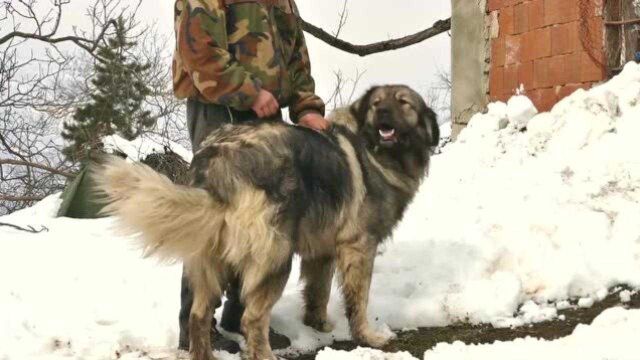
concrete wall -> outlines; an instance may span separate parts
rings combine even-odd
[[[488,86],[490,39],[490,25],[491,19],[487,17],[487,0],[452,0],[452,112],[453,134],[454,138],[464,128],[473,114],[484,110],[488,101]]]

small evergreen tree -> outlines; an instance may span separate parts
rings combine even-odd
[[[91,81],[95,88],[89,103],[77,109],[73,117],[73,121],[65,123],[62,137],[70,143],[63,151],[66,156],[74,160],[82,160],[99,144],[101,138],[108,135],[117,134],[128,140],[135,139],[144,129],[153,125],[154,119],[149,111],[144,110],[143,103],[146,97],[150,95],[151,91],[143,81],[144,75],[150,68],[150,64],[143,64],[132,58],[130,50],[137,44],[128,40],[126,27],[123,19],[119,18],[115,34],[107,39],[104,44],[99,47],[96,54],[98,59],[95,66],[95,76]]]

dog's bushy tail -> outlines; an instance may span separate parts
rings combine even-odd
[[[163,260],[171,262],[187,259],[204,251],[211,251],[216,247],[224,219],[222,208],[205,190],[173,184],[169,179],[141,163],[129,163],[122,159],[114,157],[105,160],[94,173],[98,189],[104,196],[107,204],[103,210],[105,214],[116,216],[125,235],[141,233],[140,240],[146,256],[153,255]]]

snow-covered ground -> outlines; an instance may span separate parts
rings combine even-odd
[[[370,299],[369,317],[378,328],[407,329],[425,326],[442,326],[460,321],[490,323],[496,326],[516,326],[555,318],[568,298],[582,298],[580,304],[585,307],[606,296],[608,288],[621,283],[640,289],[640,92],[640,64],[629,64],[620,76],[587,92],[580,90],[560,103],[549,113],[538,114],[526,97],[513,97],[508,104],[492,103],[487,114],[477,114],[455,143],[449,144],[433,160],[430,175],[382,255],[377,259]],[[47,227],[50,231],[32,235],[0,226],[0,359],[162,359],[185,355],[176,352],[180,265],[161,265],[150,259],[142,259],[131,241],[115,236],[110,219],[92,220],[53,219],[58,200],[52,197],[29,209],[1,218],[0,222]],[[613,309],[601,315],[594,325],[578,327],[571,337],[551,342],[530,339],[479,346],[441,344],[424,355],[426,359],[538,358],[555,354],[594,359],[603,352],[588,351],[600,344],[610,359],[633,359],[637,354],[626,351],[640,328],[640,314],[634,310]],[[292,349],[305,350],[323,347],[336,339],[349,338],[339,293],[334,289],[329,311],[337,326],[333,334],[321,334],[301,325],[302,304],[295,269],[284,295],[274,310],[272,326],[292,339]],[[408,353],[386,354],[366,349],[345,353],[326,350],[320,352],[318,359],[412,359]],[[236,355],[218,354],[232,360]]]

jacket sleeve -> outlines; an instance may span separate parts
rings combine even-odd
[[[311,112],[314,112],[324,116],[325,110],[325,105],[322,99],[315,94],[315,82],[311,74],[311,68],[308,51],[300,21],[298,19],[296,29],[296,42],[293,54],[289,64],[289,71],[292,81],[293,98],[289,107],[290,114],[290,118],[293,122],[297,122],[301,117]],[[297,17],[298,12],[293,1],[294,13]]]
[[[228,46],[225,9],[219,0],[183,0],[184,8],[176,33],[177,50],[186,70],[193,80],[194,84],[204,99],[212,103],[229,106],[238,110],[248,110],[256,98],[260,88],[259,82],[239,64],[227,50]]]

